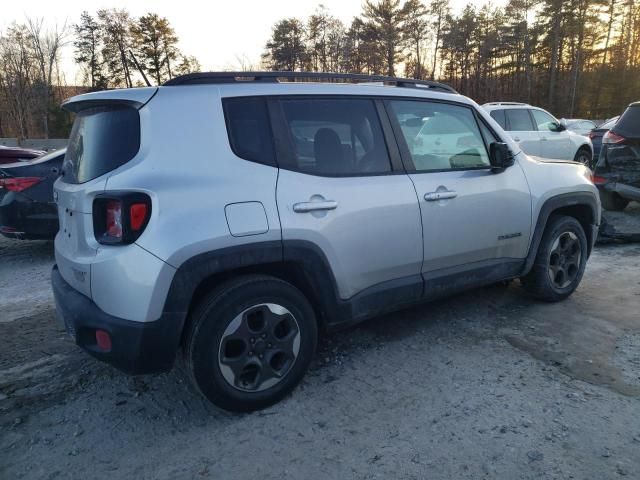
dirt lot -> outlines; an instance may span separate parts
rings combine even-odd
[[[381,318],[323,340],[313,368],[292,396],[266,411],[247,415],[230,415],[210,407],[189,385],[180,372],[132,379],[94,360],[77,349],[56,325],[47,280],[52,261],[52,243],[0,240],[0,478],[160,478],[222,478],[405,479],[550,478],[569,479],[640,478],[640,245],[600,246],[593,255],[580,288],[569,300],[558,304],[540,304],[525,297],[518,284],[490,287]],[[630,212],[640,217],[640,208]]]

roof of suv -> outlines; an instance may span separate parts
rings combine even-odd
[[[485,106],[518,106],[527,107],[531,105],[525,103],[519,102],[489,102],[482,105]]]

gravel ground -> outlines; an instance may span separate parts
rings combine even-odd
[[[173,479],[190,478],[334,479],[338,478],[467,479],[568,479],[640,478],[640,245],[606,246],[596,249],[579,290],[564,303],[542,304],[524,297],[518,282],[478,290],[383,317],[324,339],[310,372],[292,396],[268,410],[248,415],[231,415],[212,408],[196,393],[179,370],[156,376],[128,377],[80,352],[56,325],[47,279],[53,260],[51,243],[0,241],[0,478],[99,478]]]

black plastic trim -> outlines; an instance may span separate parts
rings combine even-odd
[[[181,316],[183,323],[188,313],[191,300],[198,286],[209,277],[216,274],[264,264],[282,262],[283,258],[281,240],[248,244],[225,248],[199,254],[189,259],[179,266],[173,278],[163,309],[163,313]]]
[[[164,312],[158,320],[150,322],[139,322],[122,319],[105,313],[90,299],[77,291],[64,280],[57,267],[54,265],[52,272],[52,285],[57,312],[77,344],[91,355],[129,374],[145,374],[167,371],[172,368],[178,348],[182,323],[177,315]],[[96,344],[95,333],[98,329],[108,332],[111,338],[112,346],[111,351],[101,351]]]
[[[549,218],[555,211],[561,208],[579,205],[587,205],[591,210],[593,219],[598,218],[598,202],[594,194],[586,192],[573,192],[552,197],[546,200],[540,210],[530,244],[524,267],[520,275],[524,275],[528,273],[533,266],[537,252]],[[586,229],[585,234],[587,237],[589,248],[589,255],[596,239],[592,238],[593,234],[593,230]]]
[[[353,82],[379,82],[393,84],[398,87],[413,88],[424,88],[438,90],[443,92],[457,94],[453,88],[445,84],[429,80],[409,79],[389,76],[345,73],[321,72],[266,71],[251,71],[247,72],[198,72],[175,77],[164,83],[163,86],[173,86],[203,84],[246,83],[261,82],[278,83],[279,79],[296,80],[345,80]]]

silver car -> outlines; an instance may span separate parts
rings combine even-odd
[[[58,315],[79,346],[94,356],[132,374],[168,371],[181,350],[194,383],[211,402],[227,410],[248,411],[263,408],[281,399],[300,382],[314,354],[318,335],[400,308],[499,281],[520,278],[525,291],[545,301],[559,301],[570,295],[579,285],[600,224],[600,202],[587,167],[571,162],[541,162],[528,157],[483,108],[445,85],[433,82],[358,75],[268,72],[200,73],[176,78],[162,86],[90,93],[68,99],[63,106],[76,114],[61,178],[54,184],[61,228],[55,240],[56,264],[51,275]]]

